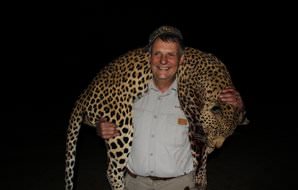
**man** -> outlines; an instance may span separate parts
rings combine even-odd
[[[125,177],[125,189],[130,190],[172,190],[195,189],[195,183],[193,173],[195,169],[193,163],[190,142],[188,136],[188,132],[189,128],[187,119],[180,107],[177,90],[177,83],[176,76],[179,66],[184,62],[184,47],[182,34],[178,29],[168,26],[162,26],[152,33],[150,37],[148,46],[150,55],[150,64],[153,76],[153,80],[149,84],[149,88],[147,93],[134,102],[133,111],[133,115],[134,137],[127,165],[127,173]],[[243,109],[243,103],[239,94],[234,88],[225,88],[220,95],[220,101],[230,104],[241,110]],[[112,123],[101,120],[97,127],[97,134],[104,139],[112,138],[119,135],[116,126]]]

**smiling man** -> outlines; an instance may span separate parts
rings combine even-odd
[[[188,136],[189,130],[189,123],[181,107],[178,96],[177,73],[179,66],[183,64],[184,60],[184,50],[183,37],[181,33],[177,28],[169,26],[162,26],[156,30],[150,35],[148,47],[149,53],[149,60],[153,78],[150,82],[147,93],[135,101],[133,107],[133,119],[134,135],[131,149],[126,166],[125,185],[125,190],[173,190],[196,189],[205,189],[207,186],[201,187],[196,186],[195,177],[195,167],[191,150],[191,143]],[[241,110],[243,109],[243,103],[237,91],[231,87],[223,90],[219,97],[221,101],[232,105]],[[97,130],[98,135],[105,139],[113,138],[120,135],[115,124],[102,120],[98,123]]]

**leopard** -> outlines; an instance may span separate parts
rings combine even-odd
[[[148,50],[144,47],[131,50],[124,53],[107,64],[100,70],[76,100],[72,109],[66,134],[65,173],[65,190],[74,190],[76,185],[75,176],[76,156],[78,138],[81,126],[85,124],[94,128],[101,118],[116,125],[120,132],[119,136],[105,140],[107,163],[106,175],[109,183],[112,190],[124,190],[124,177],[126,170],[126,166],[133,142],[134,129],[132,120],[133,116],[132,108],[135,100],[143,96],[148,90],[148,85],[153,76],[150,67]],[[202,51],[196,48],[189,47],[185,47],[184,55],[185,55],[184,63],[179,66],[176,76],[178,87],[178,98],[182,109],[185,114],[189,124],[189,137],[195,171],[194,178],[198,189],[205,190],[207,187],[207,165],[208,155],[212,153],[214,149],[222,147],[225,140],[233,134],[241,119],[240,117],[241,113],[237,108],[229,104],[219,101],[219,95],[222,90],[227,87],[234,87],[234,85],[227,67],[218,57],[213,54]]]

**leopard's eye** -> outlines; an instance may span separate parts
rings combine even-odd
[[[211,110],[213,113],[221,113],[221,107],[217,105],[216,105],[212,107]]]

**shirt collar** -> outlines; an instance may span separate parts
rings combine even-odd
[[[177,79],[175,79],[173,83],[172,83],[170,87],[165,93],[167,92],[174,91],[176,92],[177,90]],[[157,92],[161,92],[159,90],[155,85],[152,79],[149,83],[149,90],[153,90]]]

